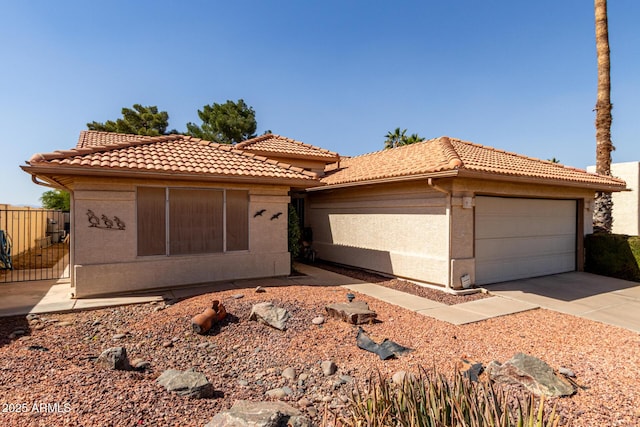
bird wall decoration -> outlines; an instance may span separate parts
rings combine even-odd
[[[262,209],[258,211],[254,214],[254,216],[252,217],[262,216],[265,211],[266,213],[266,209]]]
[[[272,214],[271,220],[278,219],[280,216],[281,214],[282,216],[282,212],[279,212],[277,213],[273,215]]]

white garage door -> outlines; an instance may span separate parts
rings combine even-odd
[[[476,197],[475,218],[475,238],[476,284],[486,284],[571,271],[576,269],[576,200],[557,200],[487,197]]]

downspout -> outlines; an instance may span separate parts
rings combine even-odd
[[[452,197],[451,192],[435,184],[433,178],[428,178],[428,185],[433,189],[446,195],[446,207],[448,227],[448,248],[447,271],[447,279],[445,284],[446,288],[451,289],[451,270],[452,248],[452,236],[451,221],[452,201]]]

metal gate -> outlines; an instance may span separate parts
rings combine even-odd
[[[5,205],[0,205],[0,283],[69,278],[69,245],[70,217],[69,212],[29,208],[9,207]]]

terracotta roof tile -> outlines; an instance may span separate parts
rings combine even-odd
[[[267,156],[270,155],[287,156],[300,158],[317,159],[332,161],[338,160],[339,156],[337,153],[318,147],[278,135],[274,134],[266,134],[261,136],[241,142],[235,146],[235,148],[262,154]]]
[[[356,157],[341,160],[338,168],[327,173],[321,180],[324,184],[333,185],[362,182],[401,177],[408,177],[446,171],[469,171],[497,175],[530,178],[619,187],[623,189],[625,185],[624,181],[614,178],[592,174],[580,169],[568,167],[562,165],[456,139],[441,137],[436,139],[410,145],[380,151]]]
[[[92,131],[83,131],[81,135],[76,149],[66,150],[34,155],[28,162],[31,166],[42,165],[60,167],[117,169],[121,170],[140,171],[184,172],[195,175],[212,174],[233,177],[245,177],[250,176],[275,178],[313,180],[317,178],[317,174],[276,162],[269,162],[266,158],[242,151],[230,146],[218,144],[182,135],[167,135],[156,137],[116,134]]]

